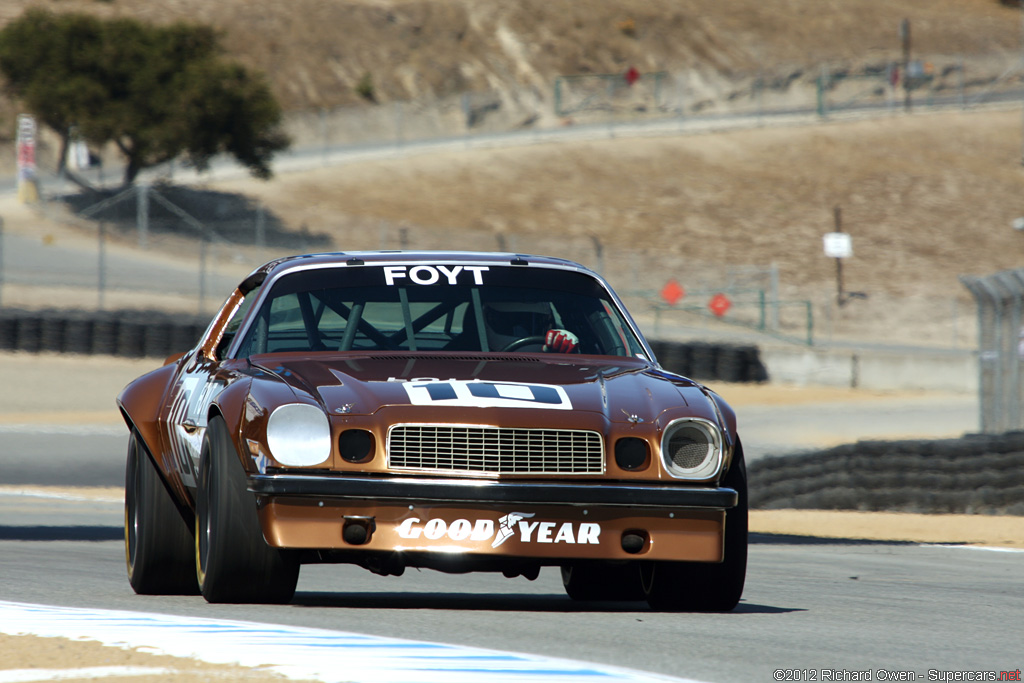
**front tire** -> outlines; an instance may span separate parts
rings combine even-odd
[[[199,591],[194,570],[193,538],[190,527],[180,512],[156,467],[146,450],[137,431],[133,429],[129,438],[126,466],[125,493],[125,548],[127,569],[130,585],[137,594],[154,595],[196,595]]]
[[[733,610],[741,599],[745,582],[748,539],[748,508],[746,470],[741,446],[737,444],[736,454],[723,482],[724,486],[735,489],[739,495],[737,505],[726,512],[726,520],[723,561],[719,563],[675,562],[650,562],[641,569],[642,581],[647,600],[652,609],[663,611],[725,612]]]
[[[246,477],[223,418],[216,416],[209,420],[202,447],[196,505],[195,563],[198,582],[204,599],[212,603],[288,603],[294,594],[299,572],[299,563],[293,553],[270,547],[264,539],[258,518],[255,497],[247,491]]]

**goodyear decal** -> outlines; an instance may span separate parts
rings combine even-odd
[[[514,536],[520,543],[561,544],[600,544],[601,526],[595,523],[552,522],[532,519],[535,513],[511,512],[498,519],[497,526],[491,519],[457,519],[449,523],[439,517],[426,520],[414,517],[407,518],[396,528],[396,532],[401,538],[412,539],[424,538],[430,540],[449,539],[455,541],[491,541],[491,546],[497,548]]]
[[[328,630],[158,614],[26,604],[0,601],[0,633],[93,640],[124,648],[145,648],[147,652],[200,659],[205,662],[271,669],[289,678],[329,682],[376,683],[473,683],[490,682],[541,683],[591,683],[595,681],[615,681],[625,683],[696,682],[605,665],[454,645],[395,639]],[[0,683],[29,680],[30,670],[0,670]]]

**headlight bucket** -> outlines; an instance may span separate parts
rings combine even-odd
[[[664,432],[661,445],[662,462],[668,474],[674,478],[692,480],[705,480],[716,476],[720,471],[723,460],[723,439],[719,428],[710,421],[692,418],[683,418],[670,423]]]
[[[622,437],[615,442],[614,453],[616,465],[621,469],[628,471],[635,471],[643,469],[649,464],[649,449],[648,442],[644,439],[633,437]]]
[[[368,462],[373,457],[375,448],[375,440],[372,433],[363,429],[348,429],[341,433],[338,440],[339,454],[344,461],[355,464]]]
[[[275,409],[270,416],[267,426],[267,445],[274,460],[285,466],[306,467],[322,464],[330,458],[332,445],[330,425],[327,417],[320,408],[306,404],[286,404]]]

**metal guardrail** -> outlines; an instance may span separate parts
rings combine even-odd
[[[1024,269],[1013,269],[981,277],[961,275],[960,280],[976,299],[978,314],[979,388],[980,422],[982,431],[986,433],[1000,433],[1024,428],[1024,335]]]
[[[670,304],[659,297],[658,293],[652,290],[628,290],[622,295],[645,301],[654,317],[654,334],[657,335],[666,319],[685,315],[719,323],[728,326],[750,330],[787,342],[814,346],[814,315],[812,302],[808,300],[781,300],[771,297],[769,292],[763,289],[726,289],[690,290],[686,299],[699,301],[703,303]],[[705,302],[723,294],[727,295],[729,302],[728,314],[717,315]],[[787,320],[783,313],[785,309],[796,310],[796,321],[791,315]]]

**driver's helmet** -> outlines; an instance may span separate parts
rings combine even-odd
[[[490,350],[498,352],[517,340],[532,337],[543,337],[552,326],[553,318],[549,303],[503,302],[484,302],[483,307],[485,327]],[[543,340],[537,340],[537,346],[543,345]]]

